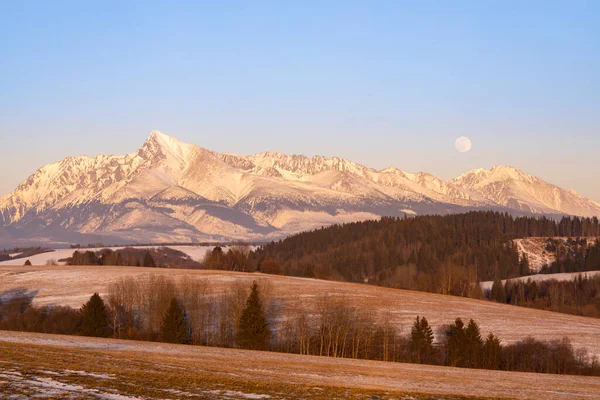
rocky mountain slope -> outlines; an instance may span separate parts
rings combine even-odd
[[[489,170],[481,169],[470,171],[451,181],[455,185],[478,194],[492,202],[512,209],[541,214],[563,213],[564,214],[589,217],[600,216],[600,203],[586,198],[572,190],[565,190],[546,182],[540,178],[529,175],[513,167],[503,166],[496,166]]]
[[[217,153],[192,144],[183,143],[158,131],[153,131],[141,148],[134,153],[123,156],[70,157],[41,168],[17,187],[15,191],[0,198],[0,238],[1,242],[85,242],[89,241],[120,242],[179,242],[223,240],[263,240],[282,237],[292,233],[335,223],[391,216],[452,213],[483,209],[550,214],[600,215],[600,204],[509,167],[496,167],[491,170],[472,171],[448,183],[427,173],[412,174],[392,167],[380,171],[342,158],[308,157],[269,152],[246,156]]]

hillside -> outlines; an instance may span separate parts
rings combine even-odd
[[[97,398],[124,399],[159,398],[270,399],[296,398],[325,399],[337,398],[354,399],[455,399],[477,398],[546,399],[550,400],[595,398],[600,395],[600,381],[594,377],[587,377],[461,369],[455,368],[294,355],[286,354],[126,341],[121,340],[6,332],[0,330],[0,358],[4,363],[0,375],[0,395],[20,393],[30,396],[51,395],[55,398],[72,398],[76,396],[93,396]]]
[[[0,197],[0,245],[8,246],[12,244],[123,243],[198,242],[236,240],[259,241],[280,238],[295,233],[333,224],[391,216],[458,213],[473,210],[495,210],[521,215],[575,215],[589,217],[600,217],[600,204],[511,167],[495,167],[490,170],[472,171],[448,183],[426,172],[412,173],[392,167],[379,170],[339,157],[306,156],[267,152],[246,156],[221,153],[183,142],[154,130],[142,146],[135,152],[122,156],[107,155],[71,157],[42,167],[10,193]]]
[[[513,241],[517,247],[520,258],[527,257],[529,266],[532,272],[541,272],[546,267],[550,267],[558,261],[570,258],[574,260],[583,256],[577,253],[583,252],[586,247],[588,248],[594,246],[600,237],[593,236],[579,239],[568,237],[535,237],[516,239]],[[580,271],[561,271],[564,272],[579,272],[582,270],[600,269],[600,259],[585,263],[585,259],[580,261]]]
[[[531,274],[531,266],[523,257],[523,245],[529,242],[514,240],[532,237],[596,237],[600,235],[600,225],[596,219],[564,218],[559,221],[546,218],[521,217],[515,218],[507,214],[491,212],[472,212],[442,216],[420,216],[412,218],[384,218],[378,221],[367,221],[329,227],[288,237],[284,240],[267,244],[258,249],[255,256],[259,261],[268,258],[279,260],[286,274],[369,283],[387,286],[465,296],[478,295],[470,292],[472,282],[511,278]],[[594,249],[589,260],[582,261],[586,270],[600,269],[600,254]],[[587,247],[577,245],[581,257],[586,257]],[[532,249],[531,260],[536,261],[534,253],[544,248]]]
[[[218,271],[162,269],[131,267],[82,267],[70,266],[48,267],[20,267],[0,266],[0,290],[4,292],[20,288],[26,288],[35,295],[34,304],[55,304],[79,307],[95,292],[106,294],[109,285],[125,276],[143,280],[148,279],[149,275],[169,277],[179,281],[198,281],[207,283],[208,291],[216,296],[220,293],[233,292],[232,287],[241,283],[245,288],[254,280],[259,280],[268,294],[276,314],[285,315],[286,309],[307,310],[308,314],[313,314],[326,294],[331,298],[343,300],[346,304],[368,310],[371,317],[389,322],[402,333],[408,333],[414,318],[418,315],[426,316],[433,327],[449,323],[458,317],[465,319],[474,318],[480,325],[484,336],[491,332],[498,335],[504,343],[511,343],[528,336],[546,340],[569,337],[575,349],[585,347],[593,354],[600,356],[600,319],[587,318],[525,308],[485,301],[427,293],[377,287],[368,285],[279,276]]]

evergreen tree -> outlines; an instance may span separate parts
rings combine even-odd
[[[94,293],[88,302],[84,304],[80,310],[81,318],[80,334],[84,336],[107,337],[110,333],[108,313],[104,302],[98,293]]]
[[[464,356],[465,360],[465,367],[470,368],[476,368],[480,367],[481,361],[481,354],[483,346],[483,341],[481,337],[480,329],[477,323],[471,318],[469,322],[465,331],[465,352]]]
[[[501,282],[502,281],[496,280],[493,283],[490,295],[490,299],[500,303],[506,303],[506,295],[504,287]]]
[[[117,251],[116,259],[115,262],[115,266],[119,266],[123,265],[123,261],[122,257],[121,252]]]
[[[500,340],[491,333],[490,333],[485,342],[483,346],[483,368],[495,370],[500,369],[501,365],[501,345]]]
[[[189,332],[188,325],[184,310],[180,305],[178,299],[174,298],[170,301],[170,305],[162,320],[161,329],[162,336],[164,341],[169,343],[186,344],[190,344],[192,340]]]
[[[521,260],[519,265],[520,275],[523,276],[529,275],[531,274],[528,257],[525,253]]]
[[[433,343],[433,339],[434,337],[432,329],[429,325],[427,320],[424,316],[421,320],[417,315],[411,331],[411,340],[410,345],[412,358],[413,362],[420,363],[426,363],[431,361],[431,358],[434,352]]]
[[[458,317],[453,324],[449,326],[446,332],[447,341],[446,342],[446,364],[449,366],[463,366],[465,358],[464,356],[465,350],[466,335],[463,321]]]
[[[30,260],[29,259],[25,261],[24,266],[32,266],[32,264]]]
[[[241,315],[238,326],[237,339],[237,345],[241,348],[255,350],[267,350],[270,333],[268,323],[265,316],[262,303],[260,296],[258,284],[254,282],[251,287],[251,291]]]
[[[156,267],[155,261],[149,251],[147,251],[144,256],[142,267]]]

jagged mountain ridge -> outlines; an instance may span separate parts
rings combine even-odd
[[[0,198],[0,225],[14,239],[59,242],[81,241],[91,237],[120,242],[179,242],[221,240],[262,240],[281,237],[300,231],[334,223],[376,218],[385,215],[445,214],[478,209],[486,209],[551,214],[572,213],[564,210],[584,211],[589,215],[600,215],[600,204],[563,190],[516,170],[526,178],[521,180],[537,189],[517,191],[512,183],[496,189],[498,180],[491,182],[494,173],[470,172],[448,183],[427,173],[412,174],[393,167],[376,170],[343,158],[309,157],[269,152],[246,156],[216,153],[181,141],[154,130],[140,149],[125,156],[70,157],[41,168],[9,194]],[[530,193],[538,194],[548,186],[560,201],[546,201],[543,208],[529,199]]]
[[[536,176],[529,175],[513,167],[505,166],[496,166],[488,170],[484,169],[474,170],[466,173],[451,181],[455,185],[478,194],[494,203],[513,209],[536,214],[561,213],[571,215],[590,217],[595,216],[600,216],[600,203],[586,198],[572,190],[565,190],[549,183]]]

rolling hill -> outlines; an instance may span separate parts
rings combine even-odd
[[[480,324],[484,336],[491,332],[498,335],[504,343],[512,343],[529,336],[544,340],[549,340],[569,337],[575,349],[585,347],[593,354],[600,356],[600,319],[582,317],[465,298],[428,293],[378,287],[369,285],[260,274],[202,270],[185,270],[130,267],[86,266],[28,267],[17,266],[0,266],[0,291],[4,292],[16,289],[28,289],[34,296],[34,305],[66,305],[78,308],[95,292],[106,294],[109,285],[124,277],[132,277],[143,280],[152,275],[169,277],[177,281],[189,281],[198,280],[207,282],[211,294],[231,292],[231,286],[240,283],[247,287],[254,280],[259,280],[278,305],[275,311],[289,309],[314,311],[324,296],[341,299],[347,304],[370,310],[371,315],[380,320],[386,319],[402,333],[408,333],[416,315],[426,316],[433,327],[453,322],[455,318],[474,319]]]

